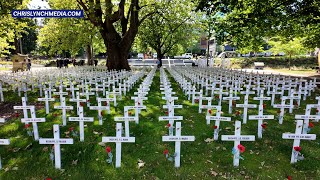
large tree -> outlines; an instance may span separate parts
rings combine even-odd
[[[246,0],[239,1],[237,0],[200,0],[198,8],[214,16],[218,13],[224,13],[223,18],[216,19],[215,27],[218,38],[222,42],[229,42],[241,48],[250,46],[255,47],[260,46],[265,43],[264,39],[275,36],[279,36],[286,37],[288,42],[295,37],[308,35],[309,38],[305,40],[315,47],[320,45],[320,41],[319,38],[312,38],[315,32],[318,34],[314,27],[319,25],[320,19],[319,20],[320,13],[320,1],[316,0],[258,0],[260,1]]]
[[[195,15],[192,11],[195,6],[190,1],[182,0],[173,0],[157,7],[158,13],[146,20],[140,28],[139,35],[140,39],[144,44],[149,46],[157,52],[157,59],[160,60],[160,64],[161,64],[163,56],[173,50],[176,46],[180,45],[184,45],[193,40],[195,21]]]
[[[123,69],[130,70],[129,63],[128,65],[127,57],[135,38],[138,32],[138,28],[144,20],[154,13],[156,9],[152,6],[147,6],[153,3],[151,1],[139,2],[139,0],[132,0],[128,1],[124,0],[121,0],[117,2],[109,0],[105,0],[104,2],[100,0],[77,0],[78,4],[82,7],[87,17],[94,26],[98,28],[107,49],[107,66],[109,70],[114,69],[118,70]],[[142,12],[144,8],[145,12]]]

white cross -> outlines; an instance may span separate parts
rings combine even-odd
[[[311,110],[312,106],[313,106],[315,105],[308,104],[306,108],[306,110],[305,115],[295,115],[295,118],[298,119],[303,119],[304,121],[303,130],[303,134],[308,134],[309,126],[309,120],[312,119],[316,120],[317,122],[320,118],[320,115],[309,115],[311,114]]]
[[[69,99],[70,102],[76,102],[77,108],[77,113],[79,116],[79,112],[80,102],[86,102],[86,99],[80,99],[80,95],[79,92],[76,92],[76,99]]]
[[[21,121],[23,123],[32,123],[33,127],[34,137],[35,141],[38,141],[39,140],[39,136],[37,122],[44,122],[46,121],[45,118],[36,118],[36,113],[34,105],[30,110],[31,112],[31,118],[22,118]]]
[[[53,95],[59,95],[60,97],[60,101],[62,101],[63,96],[65,96],[69,94],[67,92],[63,92],[63,86],[61,83],[59,87],[59,92],[53,92]]]
[[[249,115],[249,120],[258,120],[258,138],[262,138],[263,126],[262,128],[263,120],[269,120],[274,119],[274,115],[263,115],[263,105],[259,105],[259,111],[258,115]]]
[[[10,143],[10,139],[0,139],[0,145],[9,145]],[[4,123],[5,121],[5,119],[1,118],[0,119],[0,123]],[[2,169],[1,156],[0,158],[0,169]]]
[[[240,151],[238,149],[238,145],[239,145],[241,141],[255,141],[255,136],[253,135],[241,135],[241,121],[236,121],[235,124],[235,134],[233,135],[222,135],[221,138],[222,141],[234,141],[234,147],[232,148],[236,149],[236,152],[234,153],[233,160],[233,165],[237,167],[238,166],[239,166],[240,155]]]
[[[273,89],[271,93],[270,91],[271,97],[271,106],[274,106],[275,97],[277,94],[281,96],[282,97],[283,96],[283,92],[282,91],[278,91],[278,90],[277,86],[273,86]]]
[[[212,108],[212,97],[202,97],[202,95],[200,95],[199,100],[199,108],[198,113],[202,113],[202,109],[208,109]],[[207,101],[207,105],[203,105],[202,103],[204,99],[205,100]]]
[[[103,124],[102,117],[102,110],[108,110],[110,113],[110,107],[109,105],[105,106],[102,106],[102,98],[97,97],[97,100],[98,106],[90,106],[90,110],[98,110],[98,113],[99,125],[102,125]]]
[[[73,106],[66,106],[66,104],[65,97],[62,97],[60,106],[54,106],[54,109],[60,109],[62,110],[62,114],[63,126],[66,126],[66,121],[67,123],[66,116],[66,110],[73,110]]]
[[[84,139],[84,122],[93,122],[94,120],[94,118],[92,117],[84,117],[83,108],[84,107],[79,107],[79,117],[69,117],[69,121],[78,121],[79,123],[80,137],[80,141],[82,141],[83,143]]]
[[[287,96],[282,96],[281,100],[281,104],[274,104],[273,107],[276,108],[280,108],[279,120],[279,124],[282,124],[283,122],[284,110],[285,108],[289,108],[293,106],[291,105],[286,105],[285,102],[288,98]]]
[[[28,111],[27,110],[32,108],[34,106],[27,106],[26,102],[26,98],[24,97],[22,97],[22,106],[13,106],[14,109],[22,109],[24,114],[24,118],[28,118]]]
[[[181,122],[177,122],[176,125],[176,135],[174,136],[162,136],[162,141],[167,142],[175,142],[175,167],[180,167],[180,162],[181,152],[180,154],[181,148],[181,142],[190,141],[195,141],[195,136],[181,136]]]
[[[296,147],[300,146],[300,140],[315,140],[316,138],[316,134],[302,134],[303,120],[297,120],[296,123],[296,127],[295,134],[291,133],[283,133],[282,136],[283,139],[294,139],[293,147],[292,150],[291,163],[296,163],[298,159],[298,152],[295,151],[294,147]]]
[[[131,97],[132,101],[133,99],[135,103],[135,106],[143,106],[143,101],[149,99],[146,97],[139,96],[135,97]],[[137,111],[140,113],[140,110]]]
[[[234,100],[237,101],[235,100],[240,100],[240,97],[234,96],[233,95],[233,90],[234,89],[230,88],[229,95],[228,97],[223,97],[223,100],[228,100],[229,101],[229,105],[228,112],[230,115],[232,112],[232,108],[233,104],[232,104]]]
[[[0,81],[0,102],[4,102],[4,98],[3,91],[7,90],[6,89],[2,87],[2,83]]]
[[[247,122],[247,118],[248,108],[255,108],[258,106],[255,104],[248,104],[249,95],[248,91],[245,91],[246,95],[244,97],[244,104],[236,104],[236,107],[244,108],[243,117],[243,123],[246,124]]]
[[[293,106],[294,108],[293,104],[294,106],[293,101],[294,100],[298,100],[301,98],[298,96],[294,96],[295,92],[294,88],[293,90],[292,88],[290,91],[290,96],[289,96],[286,98],[290,100],[290,103],[291,107],[289,109],[289,113],[292,113],[293,111]]]
[[[88,88],[86,88],[85,93],[80,93],[80,96],[84,96],[85,95],[86,96],[87,106],[88,107],[90,107],[90,95],[96,95],[92,92],[89,92]]]
[[[127,112],[128,113],[130,109],[134,109],[135,110],[136,124],[139,124],[139,111],[143,110],[141,109],[146,109],[146,106],[124,106],[124,112],[126,113]]]
[[[75,93],[74,92],[80,89],[78,88],[74,88],[74,84],[73,86],[72,82],[70,82],[70,88],[66,88],[66,90],[71,92],[72,98],[73,99],[75,99]]]
[[[271,100],[271,97],[265,97],[264,95],[264,91],[263,88],[260,92],[260,96],[256,97],[253,97],[253,100],[259,100],[259,105],[263,105],[263,101]]]
[[[55,99],[53,98],[49,98],[48,95],[48,91],[45,91],[45,97],[43,98],[38,98],[38,101],[45,101],[46,113],[47,114],[49,114],[49,101],[55,101]]]
[[[60,134],[59,125],[55,124],[56,125],[53,125],[54,138],[40,138],[39,140],[39,144],[53,144],[54,146],[55,165],[56,170],[57,169],[61,169],[61,154],[60,145],[63,144],[73,144],[73,139],[69,138],[60,138]]]
[[[134,143],[135,141],[135,137],[122,137],[122,125],[121,123],[117,123],[116,128],[116,137],[102,137],[102,142],[106,143],[109,142],[115,142],[116,144],[116,168],[121,167],[121,143]]]
[[[128,108],[125,108],[124,113],[124,117],[114,117],[114,120],[117,121],[124,121],[125,125],[125,137],[130,137],[130,134],[129,129],[130,131],[129,125],[129,121],[135,121],[135,122],[137,121],[137,117],[133,116],[135,117],[130,116],[132,117],[129,116]]]
[[[228,92],[223,92],[223,87],[225,87],[220,85],[219,91],[218,92],[214,92],[214,94],[218,94],[219,96],[218,106],[221,106],[223,95],[228,95]]]
[[[220,121],[231,121],[231,117],[222,117],[221,114],[221,106],[217,106],[216,108],[217,112],[216,110],[216,116],[212,116],[208,113],[206,117],[207,124],[209,125],[212,120],[215,121],[214,136],[214,140],[218,140],[220,128]]]

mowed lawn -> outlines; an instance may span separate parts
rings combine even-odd
[[[183,109],[176,109],[175,114],[183,116],[182,127],[182,135],[194,135],[197,139],[193,142],[181,142],[181,168],[175,168],[174,163],[165,158],[163,151],[168,148],[169,153],[174,153],[174,143],[162,142],[162,137],[168,133],[167,122],[157,120],[161,116],[166,116],[166,110],[161,107],[166,103],[161,98],[159,71],[157,71],[148,95],[148,100],[143,103],[147,106],[147,110],[142,110],[139,124],[130,123],[130,136],[136,137],[136,143],[122,143],[122,161],[121,168],[116,168],[106,162],[107,154],[104,146],[97,144],[102,141],[102,136],[115,136],[115,129],[116,123],[112,118],[116,116],[123,116],[123,107],[135,104],[130,98],[138,87],[139,83],[119,102],[116,108],[112,106],[110,115],[105,115],[103,125],[98,125],[97,111],[92,111],[85,107],[85,117],[95,117],[95,123],[86,123],[84,143],[79,141],[79,137],[74,139],[74,145],[61,145],[62,169],[56,170],[50,158],[51,145],[41,145],[28,136],[23,124],[20,120],[22,111],[19,118],[13,118],[0,127],[0,138],[10,138],[11,144],[7,146],[0,146],[0,152],[3,168],[0,172],[0,179],[9,180],[30,179],[89,179],[178,179],[286,179],[288,175],[295,179],[318,179],[320,175],[320,140],[311,141],[301,140],[301,146],[305,159],[293,165],[290,162],[293,140],[282,140],[282,133],[295,131],[294,114],[304,114],[306,104],[315,103],[315,96],[319,95],[318,91],[291,114],[286,111],[283,124],[279,125],[278,120],[269,120],[262,139],[256,138],[256,142],[242,142],[246,149],[242,155],[245,159],[240,161],[240,166],[236,168],[233,165],[232,154],[233,142],[206,142],[205,139],[213,137],[213,121],[210,126],[206,125],[205,112],[198,114],[198,105],[192,105],[171,76],[172,87],[179,98],[174,104],[183,104]],[[53,138],[53,124],[62,124],[61,111],[53,109],[53,103],[51,103],[50,114],[46,115],[44,106],[37,111],[37,117],[45,117],[47,122],[38,124],[40,137],[47,138]],[[223,101],[223,116],[232,116],[232,122],[221,122],[221,129],[220,135],[230,135],[234,133],[234,121],[241,118],[227,112],[228,106],[227,101]],[[249,120],[247,124],[242,125],[242,135],[257,135],[257,121]],[[73,126],[78,132],[79,128],[78,122],[68,122],[66,127],[60,127],[60,137],[66,137],[65,133]],[[5,91],[6,103],[21,102],[21,98],[15,93]],[[277,115],[278,109],[270,108],[270,102],[266,102],[265,115]],[[38,93],[29,93],[29,104],[33,104],[38,96]],[[315,127],[309,132],[319,135],[320,130],[319,123],[314,123]],[[111,147],[115,163],[115,143],[107,143],[106,145]],[[249,109],[249,116],[258,114],[257,109]],[[68,116],[76,116],[76,111],[68,111]],[[145,163],[143,167],[138,167],[139,159]],[[95,106],[95,98],[91,96],[90,103]],[[250,96],[250,103],[259,103]],[[243,98],[236,103],[243,104]],[[75,103],[67,102],[67,106],[72,103],[75,108]],[[213,104],[218,104],[215,100]]]

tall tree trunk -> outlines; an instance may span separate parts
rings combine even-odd
[[[161,48],[156,50],[157,52],[157,58],[160,62],[160,68],[162,65],[162,60],[164,56],[165,55],[161,52]]]
[[[120,47],[118,44],[118,43],[107,42],[107,64],[108,70],[122,70],[122,69],[126,70],[130,70],[130,67],[127,59],[128,55],[130,49],[126,50],[126,48]]]
[[[88,65],[92,66],[93,64],[93,59],[92,48],[91,44],[87,44],[86,47],[86,52]]]

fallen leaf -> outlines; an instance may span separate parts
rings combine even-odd
[[[210,138],[208,138],[204,140],[205,142],[210,143],[214,141],[213,137],[212,139]]]
[[[213,164],[213,162],[209,160],[207,160],[207,162]]]
[[[212,176],[216,177],[218,174],[216,171],[211,170],[210,172]]]
[[[13,167],[12,170],[18,170],[18,167]]]
[[[106,143],[102,142],[97,143],[101,146],[105,146],[105,144]]]
[[[139,159],[138,162],[138,167],[139,169],[143,167],[144,167],[145,163],[144,161],[143,163],[143,161]]]
[[[73,160],[72,163],[72,165],[77,165],[78,159],[77,160]]]

